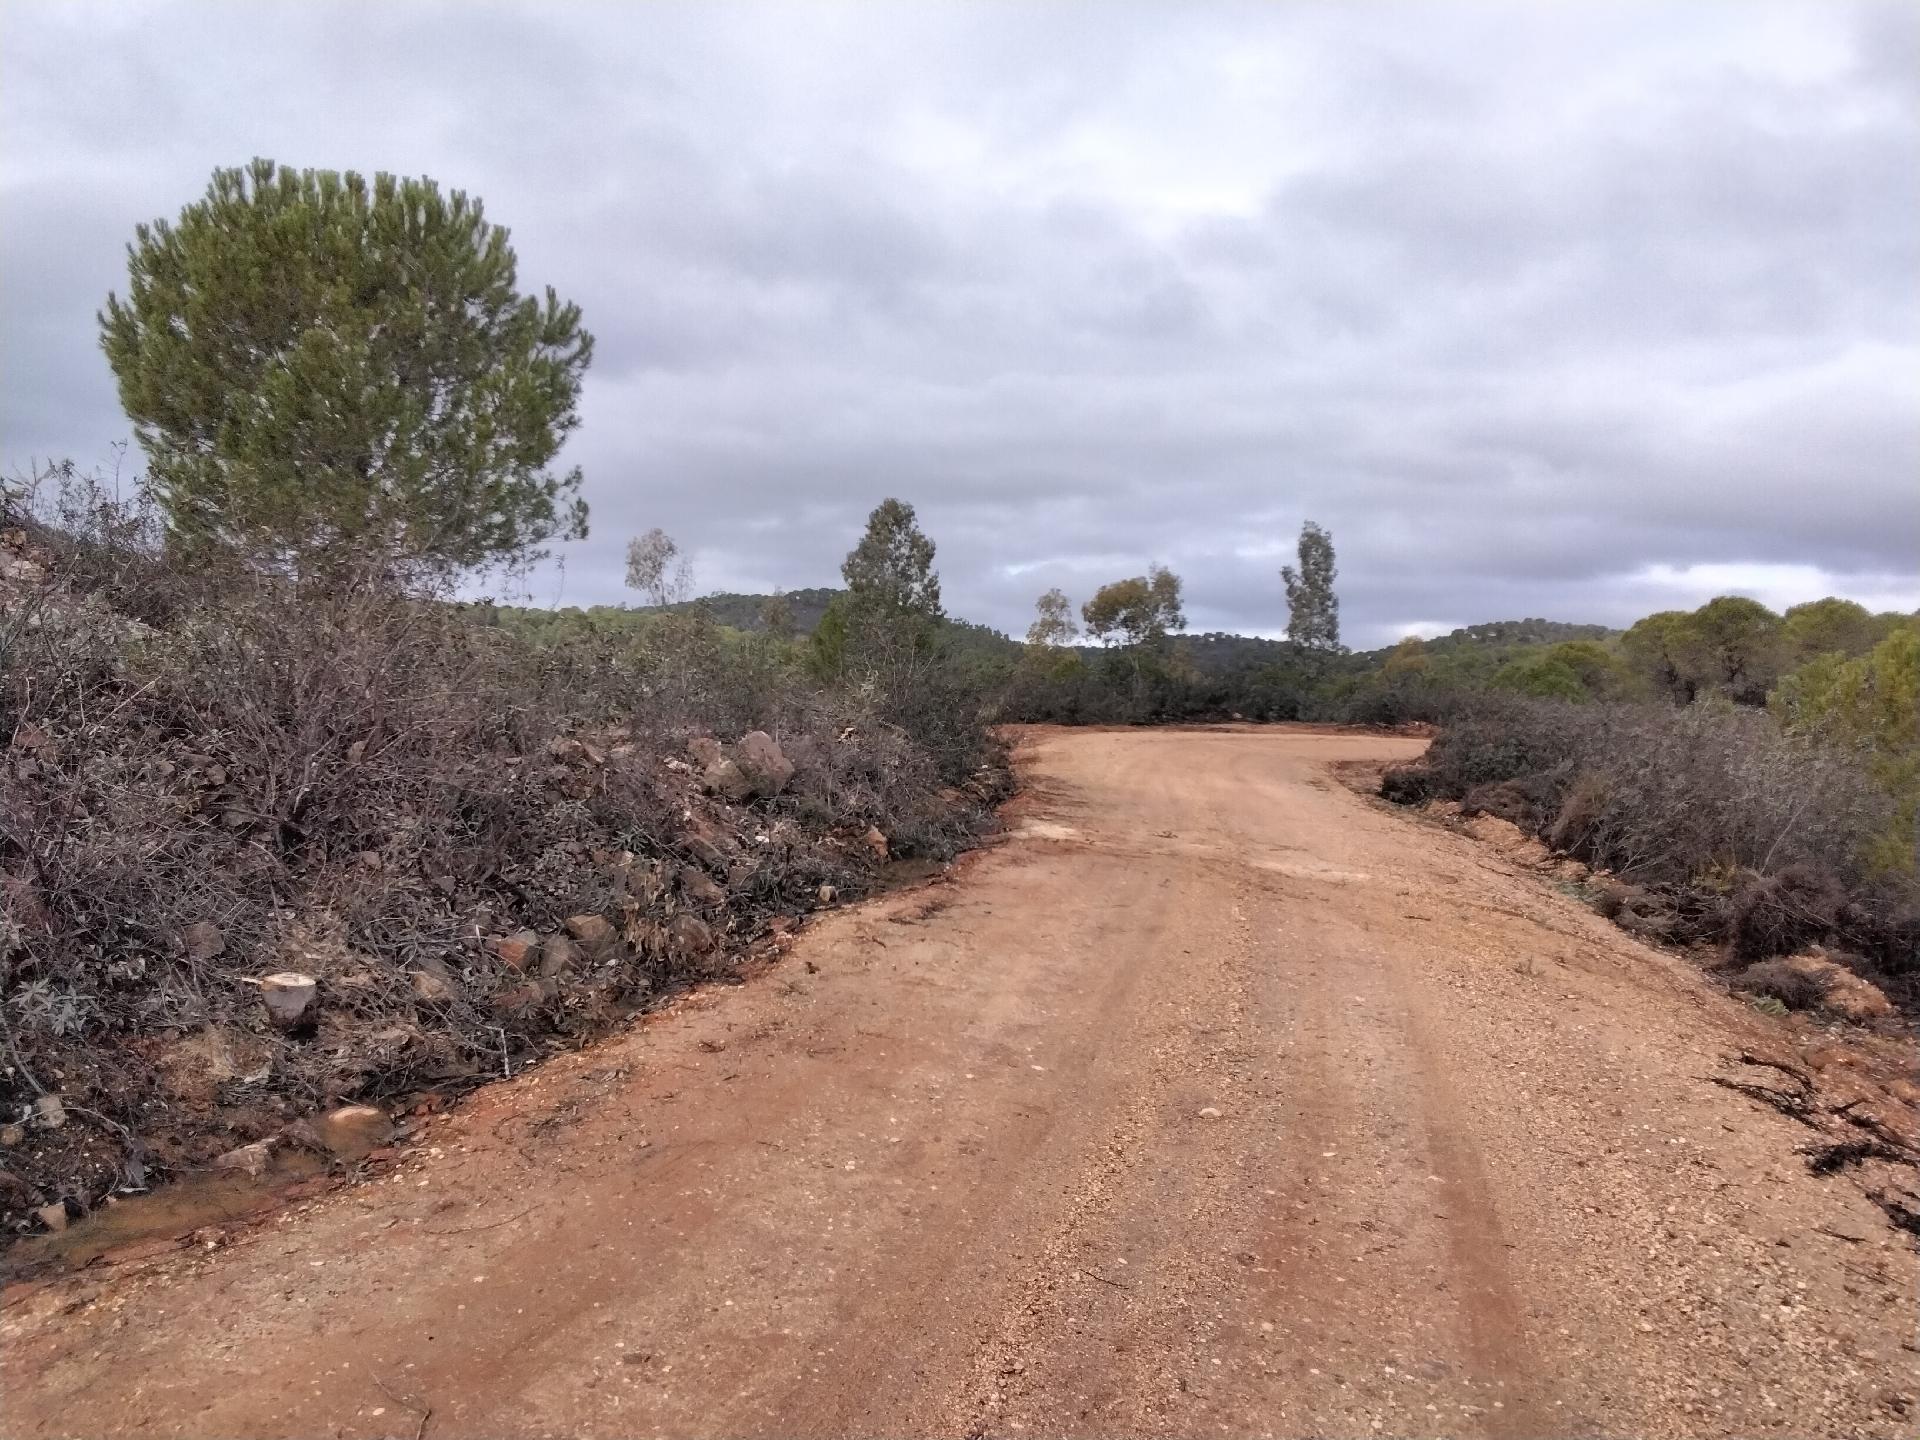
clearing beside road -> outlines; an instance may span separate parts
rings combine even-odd
[[[349,1436],[1088,1434],[1897,1435],[1915,1423],[1913,1308],[1920,1257],[1853,1184],[1807,1172],[1795,1123],[1709,1081],[1773,1024],[1474,841],[1372,804],[1329,777],[1330,762],[1412,759],[1422,740],[1278,729],[1030,732],[1019,743],[1027,794],[1008,811],[1009,837],[938,882],[825,917],[765,975],[693,996],[619,1037],[471,1098],[377,1183],[339,1190],[217,1249],[87,1273],[21,1294],[0,1317],[6,1435]]]

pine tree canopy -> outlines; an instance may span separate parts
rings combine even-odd
[[[234,546],[256,562],[296,571],[342,562],[394,569],[458,570],[530,557],[545,540],[585,535],[580,471],[556,474],[548,468],[577,420],[576,403],[593,344],[576,305],[520,295],[507,230],[486,221],[479,201],[428,180],[289,169],[258,159],[248,167],[216,171],[205,195],[170,222],[140,225],[129,248],[129,291],[110,296],[100,318],[103,346],[149,464],[149,481],[177,538]]]

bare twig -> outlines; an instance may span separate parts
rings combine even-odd
[[[523,1218],[544,1207],[531,1206],[500,1220],[485,1224],[424,1231],[424,1233],[434,1236],[446,1236],[486,1231],[503,1227]]]
[[[376,1374],[372,1377],[377,1387],[395,1404],[416,1414],[418,1418],[413,1440],[420,1440],[433,1413],[432,1407],[420,1401],[403,1397],[396,1392]]]

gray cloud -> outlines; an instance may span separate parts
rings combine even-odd
[[[533,583],[535,598],[617,602],[624,537],[658,523],[679,536],[715,589],[829,584],[868,507],[888,493],[914,500],[937,541],[951,608],[1016,631],[1049,585],[1077,595],[1157,559],[1186,574],[1195,627],[1274,631],[1285,623],[1276,570],[1308,515],[1335,531],[1350,639],[1529,613],[1613,622],[1736,587],[1780,604],[1831,589],[1911,608],[1920,592],[1920,13],[1907,5],[1493,7],[979,6],[45,5],[0,10],[0,457],[102,457],[127,430],[95,342],[93,314],[120,276],[131,227],[197,196],[211,168],[263,153],[291,163],[426,173],[479,194],[515,235],[523,279],[580,300],[600,341],[570,459],[586,467],[595,534]]]

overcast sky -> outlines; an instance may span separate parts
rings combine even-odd
[[[1069,3],[906,5],[55,4],[9,0],[0,10],[0,456],[10,472],[43,455],[101,464],[128,431],[97,343],[95,310],[123,277],[131,228],[198,198],[212,169],[261,155],[304,166],[422,174],[478,194],[515,238],[523,287],[553,286],[582,305],[598,343],[569,460],[585,467],[593,534],[534,582],[536,601],[619,602],[624,539],[658,523],[692,551],[701,590],[830,585],[870,506],[890,493],[914,502],[935,541],[950,611],[1019,632],[1050,585],[1075,597],[1157,560],[1186,577],[1191,628],[1277,633],[1286,622],[1278,569],[1306,517],[1333,530],[1350,643],[1525,615],[1616,623],[1734,589],[1780,605],[1834,591],[1880,606],[1920,607],[1920,4],[1240,5]]]

